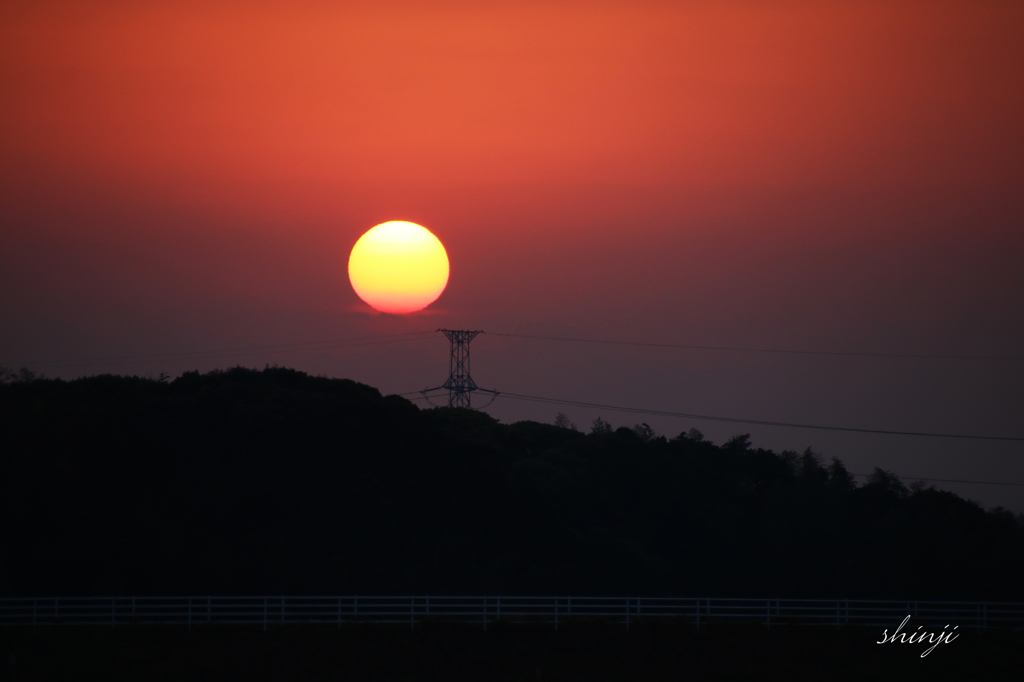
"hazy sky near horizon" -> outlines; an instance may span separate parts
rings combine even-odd
[[[517,393],[702,414],[883,429],[1024,436],[1024,361],[837,357],[572,344],[496,336],[494,332],[699,345],[931,355],[1024,356],[1024,5],[1014,2],[421,2],[18,2],[6,4],[0,31],[0,226],[6,264],[0,270],[0,362],[66,378],[104,372],[144,374],[272,363],[362,381],[391,394],[439,385],[447,375],[447,342],[439,335],[419,340],[281,352],[260,347],[448,328],[486,329],[473,344],[473,376],[481,386]],[[604,413],[615,426],[646,421],[668,436],[695,426],[717,441],[749,431],[756,446],[802,450],[809,445],[863,473],[876,465],[909,476],[1024,483],[1024,444],[841,434]],[[412,220],[433,230],[448,250],[452,273],[446,293],[423,313],[400,317],[375,314],[355,296],[345,275],[349,250],[364,231],[385,220]],[[1024,510],[1024,487],[938,484],[984,503]],[[558,407],[500,399],[487,410],[502,420],[552,420]],[[563,409],[584,428],[597,410]]]

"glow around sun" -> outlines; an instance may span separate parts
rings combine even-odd
[[[391,221],[377,225],[362,235],[353,247],[348,264],[349,280],[358,296],[376,310],[387,313],[402,314],[418,311],[428,306],[438,298],[446,287],[449,275],[449,263],[445,249],[440,240],[424,227],[407,221]]]

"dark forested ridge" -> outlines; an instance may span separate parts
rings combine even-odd
[[[313,377],[289,369],[238,370],[186,374],[171,382],[106,375],[72,381],[13,381],[0,386],[0,595],[176,594],[599,594],[990,599],[1024,599],[1024,522],[1005,510],[987,511],[946,491],[906,487],[879,470],[869,484],[857,487],[839,462],[824,463],[812,453],[777,453],[752,447],[742,435],[721,446],[685,434],[670,439],[627,428],[592,434],[535,422],[501,424],[483,412],[420,408],[356,382]]]

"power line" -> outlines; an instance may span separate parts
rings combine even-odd
[[[48,367],[71,365],[87,365],[106,364],[114,362],[135,362],[214,359],[255,355],[341,348],[405,341],[424,340],[428,338],[427,334],[434,334],[433,330],[417,332],[306,342],[210,351],[193,351],[189,352],[67,360],[47,362],[19,363],[26,365]]]
[[[514,338],[600,344],[668,348],[783,354],[885,358],[941,359],[964,360],[1004,360],[1019,361],[1024,360],[1024,356],[947,355],[932,354],[883,353],[861,352],[823,351],[722,346],[676,344],[581,338],[488,332],[490,335]]]
[[[501,396],[518,400],[616,411],[639,414],[674,417],[700,420],[807,429],[890,435],[1002,441],[1024,442],[1024,437],[993,436],[970,434],[958,434],[858,428],[840,426],[807,424],[705,415],[659,410],[654,410],[551,398],[504,392],[500,392]]]
[[[562,401],[530,397],[535,401],[551,403],[612,409],[647,414],[653,414],[671,416],[684,416],[692,418],[698,418],[697,416],[659,411],[649,411],[630,408],[622,408],[575,401]],[[1014,482],[1002,482],[936,478],[895,474],[902,480],[920,480],[934,482],[1014,486],[1024,487],[1024,483]],[[870,433],[896,433],[902,435],[924,435],[940,437],[971,438],[997,438],[985,436],[955,436],[947,434],[931,434],[904,432],[880,431],[866,431]],[[804,428],[823,428],[834,429],[840,427],[827,427],[795,425],[770,422],[755,422],[751,420],[738,420],[709,417],[699,417],[724,421],[740,421],[744,423],[751,423],[792,426],[800,426]],[[502,396],[526,399],[527,397],[514,394],[501,393]],[[868,478],[871,474],[854,473],[850,475]],[[998,438],[1002,440],[1024,440],[1019,438]],[[411,392],[398,395],[406,396],[415,394],[420,392]],[[411,400],[420,400],[426,396],[419,396]],[[864,431],[860,429],[841,429],[845,430]]]
[[[997,485],[1016,486],[1024,486],[1024,483],[1016,482],[1002,482],[984,481],[934,478],[914,476],[908,476],[896,474],[900,479],[912,481],[917,480],[936,482],[962,483],[971,484]],[[869,477],[869,474],[853,473],[850,475],[861,477]]]
[[[633,413],[713,421],[796,428],[864,433],[966,439],[1012,441],[1024,442],[1024,437],[1010,437],[964,434],[956,434],[873,429],[824,425],[817,425],[704,415],[627,407],[548,398],[501,392],[502,396],[522,400],[619,411]]]

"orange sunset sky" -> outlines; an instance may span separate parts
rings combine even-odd
[[[939,355],[1024,356],[1024,5],[1016,2],[7,2],[0,25],[0,222],[5,264],[0,270],[0,363],[66,378],[101,372],[144,374],[272,363],[364,381],[390,394],[439,385],[448,373],[444,338],[339,348],[313,342],[444,328],[698,345]],[[1024,361],[831,358],[551,343],[484,335],[473,342],[473,375],[481,386],[512,392],[684,412],[870,428],[1024,435]],[[800,450],[809,445],[863,473],[878,465],[906,475],[1024,482],[1020,443],[979,443],[858,436],[653,418],[645,420],[668,436],[695,425],[717,441],[749,430],[756,445]],[[442,239],[452,265],[448,289],[429,309],[409,316],[376,315],[351,291],[346,272],[349,250],[364,231],[387,220],[417,221]],[[951,489],[984,502],[1024,510],[1024,488],[960,485]],[[557,407],[500,400],[487,410],[502,420],[553,420]],[[578,424],[588,425],[597,412],[565,409]],[[602,413],[617,427],[645,419]]]

